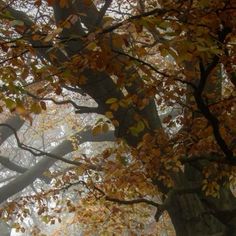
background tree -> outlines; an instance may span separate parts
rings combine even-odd
[[[31,168],[22,167],[19,159],[17,164],[7,157],[1,157],[1,165],[22,174],[7,179],[5,184],[0,188],[0,201],[4,202],[15,194],[19,193],[38,178],[48,183],[52,177],[50,188],[54,189],[23,199],[24,204],[36,199],[43,202],[51,193],[56,200],[60,191],[73,187],[80,197],[64,201],[69,211],[74,212],[74,222],[86,223],[91,220],[92,226],[85,231],[94,233],[98,224],[102,224],[103,231],[112,231],[119,235],[123,232],[122,225],[135,231],[144,229],[155,209],[155,221],[162,220],[164,210],[168,212],[177,235],[232,235],[236,234],[235,199],[233,193],[235,178],[236,131],[235,126],[235,10],[236,4],[235,0],[215,1],[140,1],[136,0],[124,1],[95,1],[87,0],[75,1],[63,0],[37,1],[0,1],[1,13],[1,112],[8,117],[10,112],[15,114],[0,125],[1,144],[12,135],[17,146],[25,151],[23,155],[42,156]],[[27,121],[35,130],[35,125],[42,125],[42,121],[38,117],[51,112],[52,121],[64,112],[53,113],[54,105],[61,109],[73,110],[75,114],[72,125],[63,125],[55,132],[48,133],[45,141],[51,144],[41,146],[38,137],[32,142],[25,139],[21,131]],[[13,202],[3,205],[1,212],[3,219],[7,219],[23,206],[19,198],[17,203]],[[45,222],[54,223],[54,218],[49,214],[50,210],[43,203],[37,206]],[[78,148],[83,142],[106,141],[101,149],[96,150],[96,146],[87,145],[85,151]],[[65,162],[51,173],[45,172],[59,160]],[[22,210],[23,216],[28,217],[30,211]],[[71,136],[60,134],[71,129]],[[67,158],[62,156],[72,152],[73,156]],[[6,155],[12,154],[6,149]],[[60,138],[65,138],[59,144]],[[44,127],[41,132],[49,128]]]

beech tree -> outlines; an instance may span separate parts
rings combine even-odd
[[[69,212],[75,212],[76,221],[91,228],[85,232],[94,235],[100,223],[104,231],[100,234],[121,235],[125,226],[135,232],[144,228],[150,218],[154,218],[156,222],[162,220],[167,211],[177,236],[222,235],[236,235],[236,200],[234,194],[235,183],[236,127],[235,123],[236,111],[235,95],[236,77],[235,71],[236,49],[236,1],[232,0],[178,0],[174,1],[144,0],[93,0],[40,0],[14,1],[0,0],[1,92],[1,104],[2,122],[0,126],[0,140],[2,147],[9,138],[14,139],[19,151],[24,150],[25,159],[29,154],[38,158],[34,165],[26,169],[20,162],[15,163],[11,156],[0,156],[0,163],[7,169],[20,173],[14,178],[5,182],[0,188],[1,218],[4,221],[10,220],[14,214],[32,201],[40,202],[52,195],[57,202],[59,191],[69,191],[72,186],[79,196],[74,201],[68,200],[65,204]],[[72,109],[75,121],[81,119],[79,125],[75,122],[71,125],[71,135],[63,140],[58,139],[58,133],[52,133],[48,148],[41,148],[38,142],[28,144],[23,142],[22,129],[26,123],[32,129],[41,125],[34,120],[52,110],[57,106],[57,110]],[[49,184],[51,188],[32,196],[20,196],[20,192],[36,180]],[[80,145],[87,142],[103,143],[103,148],[89,147],[92,151],[88,154],[79,152]],[[55,223],[45,206],[38,204],[39,215],[43,215],[45,222]],[[56,164],[61,166],[61,170],[55,174],[47,171]],[[45,122],[53,122],[57,115],[53,113]],[[30,210],[22,210],[22,217],[29,217]],[[82,122],[82,117],[88,117],[87,121]],[[154,236],[156,231],[146,233]],[[24,230],[18,223],[15,227]],[[70,158],[64,155],[74,153]],[[91,123],[89,119],[97,119]]]

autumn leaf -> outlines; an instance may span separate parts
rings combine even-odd
[[[69,7],[69,0],[59,0],[59,4],[61,8]]]
[[[55,38],[56,36],[56,35],[60,34],[63,30],[63,29],[59,27],[57,28],[46,36],[44,39],[44,42],[48,42]]]
[[[42,110],[40,104],[35,102],[35,103],[32,104],[30,109],[31,111],[32,112],[36,114],[40,114]]]
[[[117,102],[117,99],[115,98],[109,98],[106,102],[106,104],[111,104]]]

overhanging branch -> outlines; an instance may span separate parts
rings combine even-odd
[[[66,163],[78,166],[84,165],[89,169],[99,170],[101,168],[95,165],[86,165],[85,163],[77,162],[79,161],[74,161],[66,159],[59,155],[57,155],[43,151],[40,150],[36,148],[26,145],[22,143],[21,142],[17,134],[17,133],[13,127],[7,124],[0,124],[0,126],[7,127],[12,130],[13,133],[16,139],[18,146],[18,147],[31,153],[32,155],[37,156],[47,156],[54,159],[59,160]]]
[[[74,112],[81,114],[82,113],[95,113],[102,114],[102,110],[97,107],[88,107],[77,105],[74,101],[70,100],[63,100],[59,101],[53,98],[44,97],[40,97],[35,95],[28,91],[25,91],[26,94],[31,97],[37,100],[42,101],[50,101],[54,103],[55,104],[60,105],[71,104],[74,108],[78,109]]]
[[[130,200],[120,199],[112,197],[106,195],[104,191],[99,188],[95,186],[93,186],[94,189],[99,192],[106,201],[109,201],[117,204],[124,205],[130,205],[141,204],[145,204],[150,205],[156,207],[156,212],[154,217],[157,222],[165,209],[165,206],[163,205],[148,199],[142,198],[134,199]]]
[[[36,164],[21,175],[6,185],[0,188],[0,204],[6,200],[10,197],[19,192],[35,181],[36,179],[41,177],[45,171],[49,169],[57,160],[57,159],[46,156]],[[84,130],[74,135],[74,136],[78,141],[78,145],[88,141],[92,142],[103,141],[115,141],[114,131],[103,134],[99,134],[95,136],[92,135],[91,130],[87,129],[89,130]],[[59,156],[61,157],[65,155],[74,151],[73,146],[71,139],[68,139],[59,144],[56,148],[51,151],[52,156]],[[89,167],[89,165],[85,165],[83,164],[87,170]],[[9,129],[9,128],[4,126],[4,128]],[[98,170],[97,165],[95,170]]]

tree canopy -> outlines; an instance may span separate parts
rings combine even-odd
[[[1,166],[0,195],[0,232],[8,227],[27,235],[65,235],[71,233],[73,228],[74,235],[171,235],[183,236],[236,235],[236,201],[235,197],[236,165],[236,20],[236,0],[230,0],[128,0],[0,0],[0,121],[0,162]],[[50,233],[39,229],[51,224]]]

